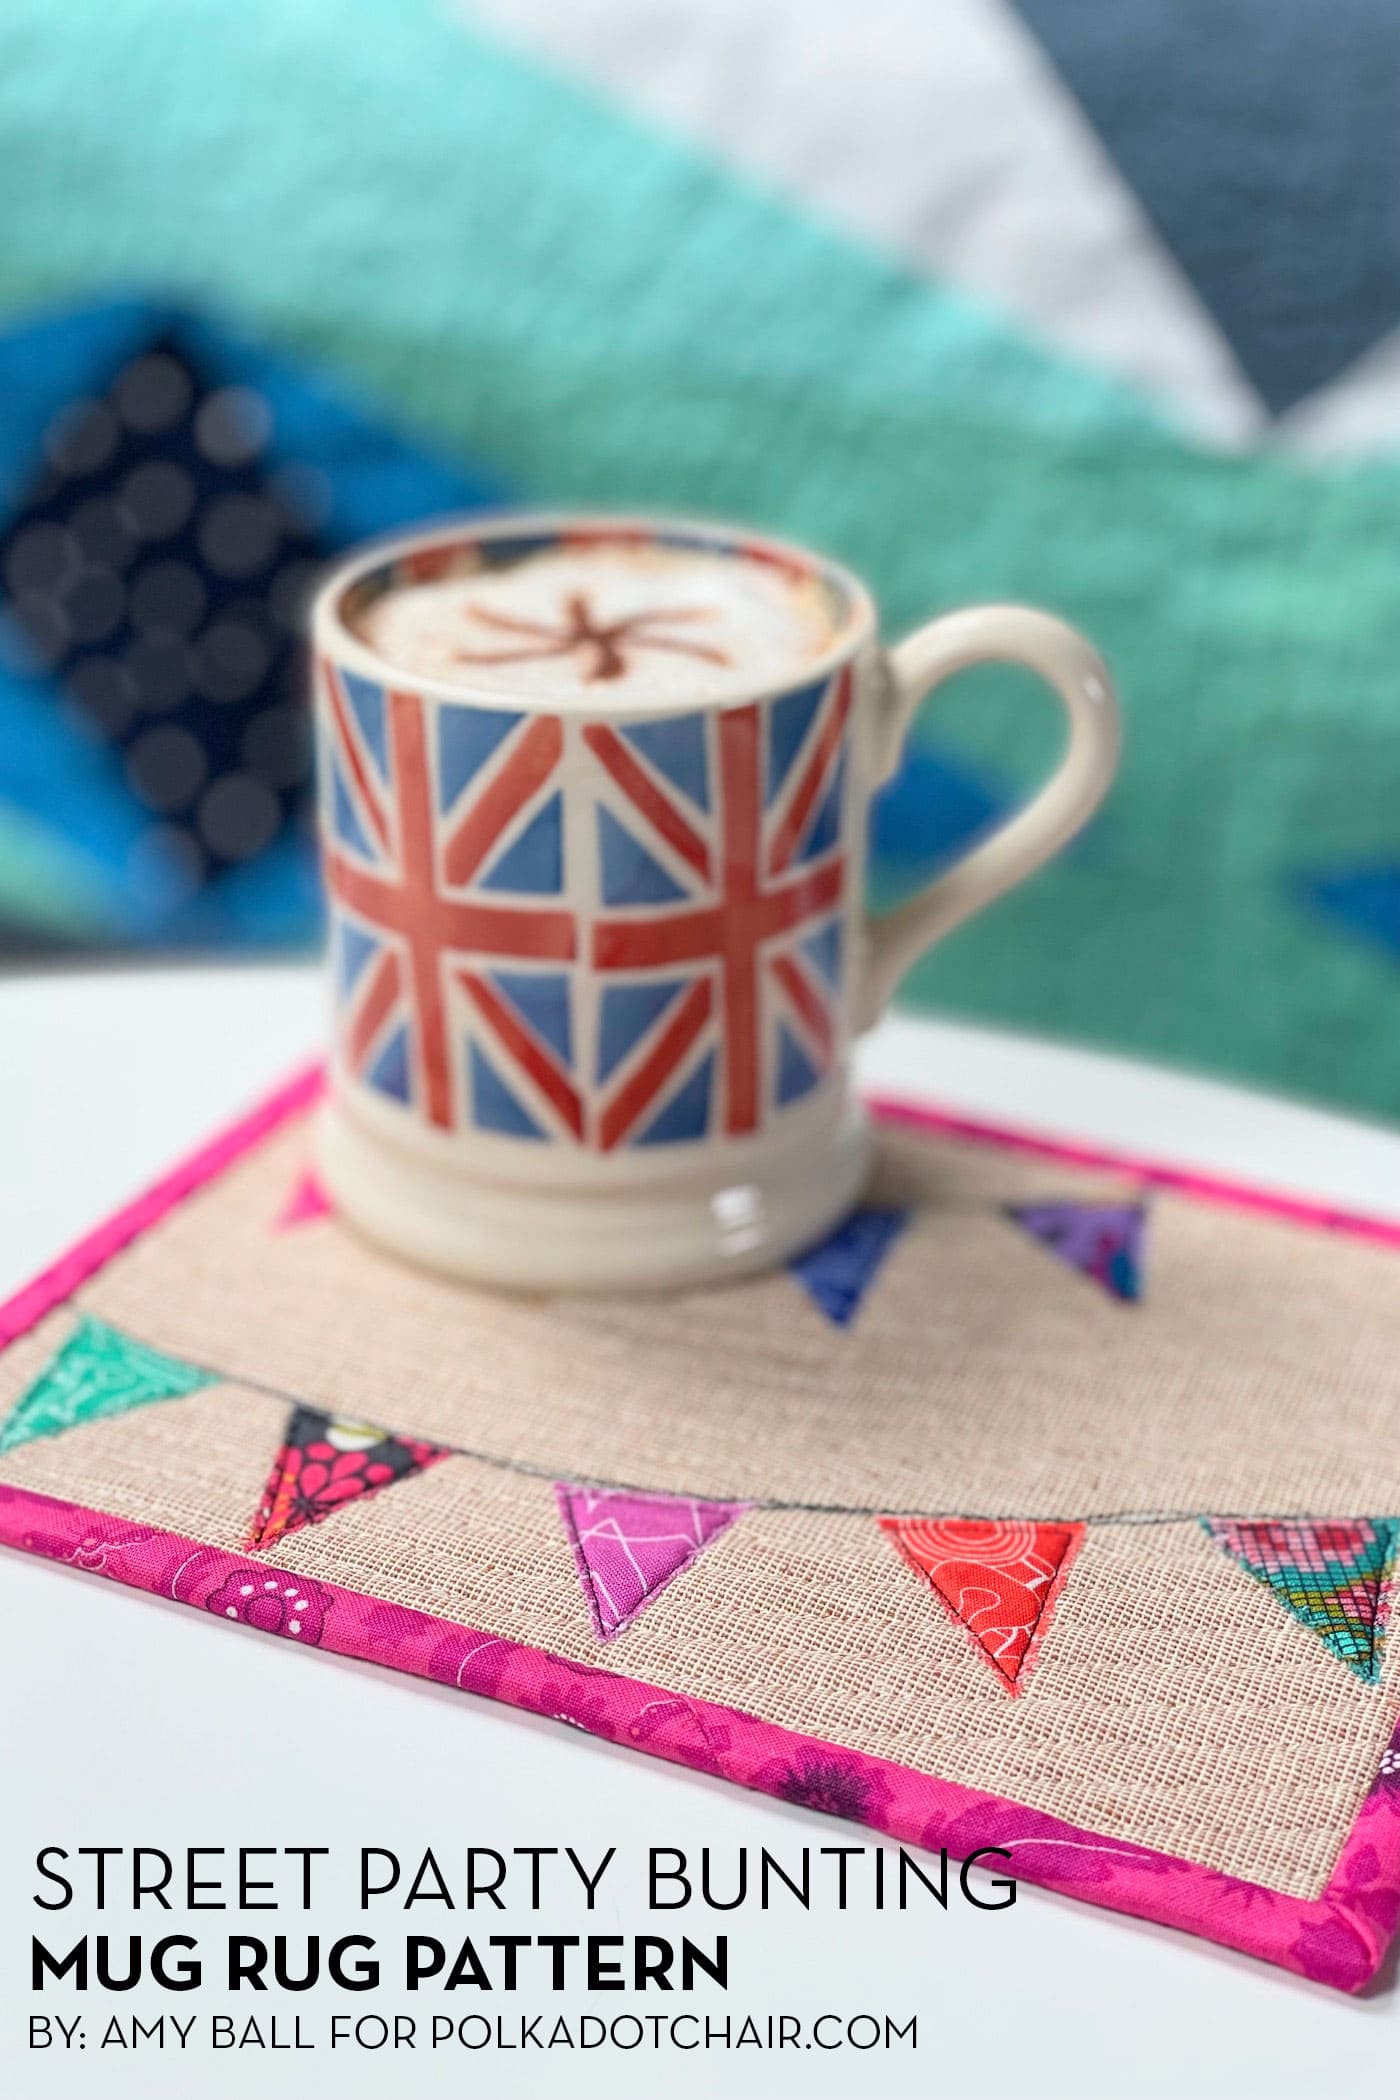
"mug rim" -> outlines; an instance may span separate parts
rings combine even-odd
[[[830,643],[795,676],[790,671],[723,693],[699,696],[685,703],[691,712],[719,712],[754,704],[828,677],[876,635],[878,615],[870,590],[854,572],[829,556],[798,543],[730,521],[670,513],[498,509],[450,516],[420,527],[391,530],[366,541],[335,565],[312,598],[309,622],[314,652],[385,687],[406,687],[433,701],[496,709],[504,705],[567,716],[621,717],[677,712],[678,700],[643,694],[531,694],[419,672],[393,662],[370,647],[351,626],[342,608],[349,592],[379,570],[410,555],[460,543],[575,531],[623,537],[669,533],[737,559],[774,563],[823,583],[844,602],[845,613]]]

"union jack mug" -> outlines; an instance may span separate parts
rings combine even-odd
[[[1116,767],[1119,716],[1104,663],[1076,631],[1039,610],[995,604],[949,613],[883,650],[870,594],[855,576],[819,555],[723,525],[570,517],[460,521],[361,551],[324,584],[313,613],[321,820],[334,982],[333,1056],[318,1145],[328,1194],[351,1223],[407,1258],[492,1285],[556,1290],[686,1284],[781,1262],[829,1231],[859,1197],[869,1164],[865,1120],[850,1081],[850,1050],[919,952],[1039,865],[1085,822]],[[906,728],[922,696],[956,671],[990,659],[1038,672],[1062,703],[1069,731],[1061,764],[1028,804],[912,899],[874,919],[862,907],[870,793],[897,767]]]

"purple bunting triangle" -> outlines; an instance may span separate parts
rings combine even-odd
[[[1010,1207],[1008,1215],[1063,1263],[1099,1284],[1109,1294],[1127,1303],[1139,1300],[1141,1292],[1146,1210],[1142,1203],[1110,1205],[1060,1201]]]
[[[599,1491],[559,1482],[555,1487],[559,1510],[598,1638],[607,1642],[622,1631],[727,1528],[752,1505],[741,1502],[722,1502],[620,1491]]]

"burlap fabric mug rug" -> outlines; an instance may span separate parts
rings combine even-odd
[[[0,1313],[0,1539],[231,1621],[480,1692],[929,1848],[1005,1847],[1019,1877],[1204,1935],[1348,1990],[1374,1974],[1400,1916],[1400,1673],[1386,1657],[1387,1610],[1400,1527],[1400,1229],[953,1123],[920,1106],[883,1106],[880,1172],[866,1207],[817,1252],[759,1281],[656,1299],[500,1298],[397,1266],[332,1217],[309,1167],[308,1120],[319,1082],[307,1073],[99,1231]]]

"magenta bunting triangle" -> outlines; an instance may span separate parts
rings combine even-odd
[[[1107,1293],[1125,1302],[1136,1302],[1141,1296],[1146,1210],[1142,1203],[1108,1204],[1062,1200],[1011,1206],[1007,1214],[1061,1262],[1100,1285]]]
[[[333,1214],[331,1202],[318,1177],[310,1170],[305,1170],[295,1182],[274,1221],[273,1230],[280,1233]]]
[[[625,1491],[595,1490],[559,1482],[555,1491],[563,1525],[571,1545],[580,1581],[599,1640],[608,1641],[621,1632],[724,1531],[752,1505],[741,1502],[722,1502]]]

